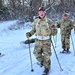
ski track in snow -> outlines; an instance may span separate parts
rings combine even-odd
[[[26,40],[25,33],[29,31],[29,29],[27,30],[21,30],[13,31],[9,33],[5,33],[4,35],[4,31],[2,34],[1,32],[0,39],[1,39],[0,42],[0,52],[6,55],[0,58],[0,75],[42,75],[42,73],[44,69],[44,67],[40,68],[41,67],[37,65],[37,61],[34,56],[33,54],[34,46],[36,44],[30,44],[30,48],[32,57],[32,63],[34,71],[35,72],[31,72],[31,65],[30,60],[29,49],[28,45],[24,45],[20,44],[20,42]],[[51,69],[49,75],[75,75],[75,58],[73,49],[72,45],[72,41],[71,44],[71,49],[70,47],[71,54],[62,54],[58,52],[62,51],[60,39],[61,38],[59,29],[58,28],[57,41],[56,47],[55,49],[60,63],[63,70],[62,72],[57,61],[53,48],[51,46],[52,50],[51,63]],[[72,33],[73,43],[75,40],[75,34],[73,34],[73,30],[72,29]],[[52,37],[52,40],[55,47],[55,43],[54,40],[55,39],[56,41],[56,37],[54,37],[54,39]],[[8,30],[7,32],[9,32]]]

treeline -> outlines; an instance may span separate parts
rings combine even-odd
[[[48,8],[47,12],[47,15],[51,16],[55,14],[60,14],[60,15],[64,12],[66,11],[74,13],[73,14],[74,16],[75,8],[75,0],[0,0],[0,20],[8,20],[17,19],[21,19],[27,21],[33,21],[33,16],[37,16],[38,12],[38,10],[39,6],[43,5],[47,10]]]

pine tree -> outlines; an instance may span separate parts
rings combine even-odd
[[[0,0],[0,8],[1,10],[3,6],[2,1],[3,0]]]

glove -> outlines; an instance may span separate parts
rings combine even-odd
[[[60,25],[57,21],[56,27],[59,28],[60,28]]]
[[[26,34],[27,39],[28,38],[32,36],[31,35],[28,31]]]
[[[66,28],[67,31],[71,30],[71,27],[70,26]]]
[[[55,30],[52,30],[51,35],[55,36],[57,33],[57,29],[53,29]]]

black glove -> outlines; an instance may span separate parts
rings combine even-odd
[[[32,36],[31,35],[28,31],[26,34],[27,39],[28,38]]]
[[[65,29],[68,31],[72,29],[72,28],[70,26]]]

